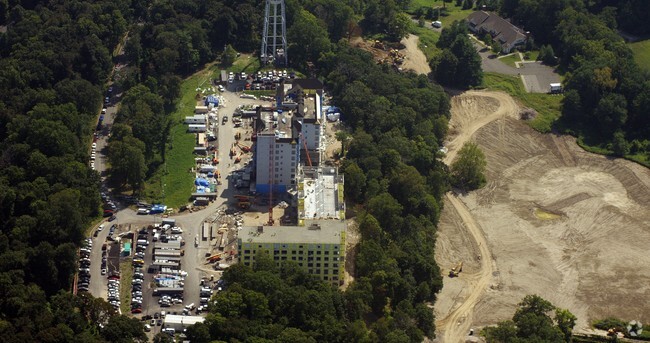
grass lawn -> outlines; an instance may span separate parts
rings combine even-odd
[[[628,44],[628,45],[633,52],[635,60],[640,67],[646,71],[650,71],[650,40],[645,40],[637,42]]]
[[[131,296],[133,272],[133,268],[132,263],[130,258],[120,263],[120,309],[123,314],[131,314]]]
[[[523,105],[534,109],[538,112],[538,116],[529,122],[529,125],[540,132],[550,132],[552,127],[555,122],[559,118],[561,113],[560,109],[563,96],[537,93],[527,93],[519,77],[492,73],[484,73],[483,84],[487,89],[505,91],[515,98],[521,101]]]
[[[470,13],[474,12],[474,9],[462,10],[462,7],[458,6],[459,7],[455,6],[455,1],[451,3],[445,3],[444,5],[447,10],[448,16],[440,16],[438,20],[443,23],[443,28],[452,23],[453,21],[465,19]],[[414,14],[417,9],[421,7],[431,7],[435,8],[439,7],[442,8],[443,4],[443,0],[411,0],[411,3],[407,12],[413,14]]]
[[[498,58],[498,60],[505,64],[514,68],[516,68],[515,62],[521,62],[521,60],[519,57],[518,53],[514,53],[503,57]]]
[[[533,50],[531,51],[527,51],[523,53],[524,55],[528,54],[529,58],[525,60],[530,61],[536,61],[539,54],[539,50]]]
[[[260,69],[260,61],[257,57],[250,54],[241,54],[231,67],[227,68],[228,71],[232,71],[238,73],[245,72],[249,74],[256,72]],[[219,72],[219,70],[216,71]]]
[[[146,182],[143,193],[146,199],[156,202],[162,202],[170,208],[177,208],[189,202],[189,198],[193,188],[194,174],[188,171],[195,165],[193,151],[196,138],[195,134],[187,133],[187,129],[183,121],[185,116],[191,116],[194,112],[196,101],[196,88],[208,86],[210,78],[214,73],[219,74],[219,67],[209,66],[183,81],[181,85],[181,98],[178,103],[176,110],[170,114],[171,127],[166,155],[166,161],[152,177]]]
[[[439,39],[440,33],[427,28],[421,27],[417,25],[412,25],[411,33],[419,36],[419,42],[418,46],[425,55],[428,61],[441,51],[435,45]]]

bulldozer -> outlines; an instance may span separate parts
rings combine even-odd
[[[459,262],[457,266],[452,268],[449,273],[449,278],[458,277],[461,271],[462,271],[463,261]]]

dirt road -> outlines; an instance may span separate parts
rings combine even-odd
[[[466,335],[469,330],[472,320],[473,310],[481,295],[489,285],[494,273],[496,269],[492,256],[482,230],[471,214],[466,206],[452,193],[447,193],[446,196],[449,202],[462,220],[464,225],[478,245],[478,248],[480,253],[477,257],[480,263],[480,272],[469,276],[463,273],[463,276],[468,278],[470,283],[471,292],[464,302],[445,318],[437,322],[436,325],[439,329],[445,327],[444,331],[443,342],[463,342],[462,338]]]
[[[486,91],[468,91],[458,96],[452,97],[451,110],[450,130],[449,134],[452,139],[445,144],[449,151],[443,161],[449,166],[459,150],[465,142],[469,141],[474,133],[479,129],[489,123],[498,119],[504,119],[508,117],[516,118],[518,111],[518,106],[510,96],[502,92]]]
[[[479,271],[472,273],[466,270],[460,275],[468,282],[465,286],[468,292],[463,302],[446,316],[436,323],[438,330],[443,331],[443,342],[448,343],[462,342],[472,323],[474,308],[489,285],[497,267],[494,262],[482,229],[474,218],[465,204],[454,194],[451,192],[446,195],[449,204],[457,214],[462,222],[462,226],[470,233],[471,238],[478,247],[479,254],[471,258],[476,258],[480,264]],[[447,143],[448,152],[444,162],[449,165],[453,160],[464,143],[470,140],[473,134],[479,129],[492,121],[499,120],[503,121],[507,117],[516,117],[518,108],[513,99],[505,93],[480,91],[471,91],[452,98],[451,119],[450,123],[452,140]]]
[[[430,67],[424,54],[418,47],[419,37],[416,35],[410,34],[407,38],[403,38],[401,42],[406,48],[401,52],[405,54],[405,58],[402,67],[404,69],[409,69],[413,70],[418,74],[429,74],[431,71]]]
[[[459,195],[448,194],[440,221],[436,246],[436,261],[445,272],[460,261],[464,262],[463,271],[458,278],[445,278],[443,288],[434,307],[438,324],[438,337],[442,343],[462,343],[469,327],[475,330],[511,318],[519,303],[526,295],[537,294],[559,307],[568,309],[578,318],[574,331],[581,332],[589,329],[592,321],[609,317],[650,321],[650,304],[639,299],[650,299],[650,270],[638,266],[650,265],[650,255],[646,252],[650,243],[650,170],[633,162],[588,153],[580,148],[573,137],[544,134],[535,131],[516,117],[517,104],[505,94],[488,92],[468,92],[452,99],[452,114],[446,163],[452,161],[461,145],[470,139],[478,144],[486,156],[488,184],[482,189]]]

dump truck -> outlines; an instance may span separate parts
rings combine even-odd
[[[458,277],[460,272],[462,271],[463,261],[459,262],[457,266],[452,268],[449,273],[449,277],[453,278],[454,277]]]

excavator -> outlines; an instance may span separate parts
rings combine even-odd
[[[237,155],[234,161],[234,163],[239,163],[241,160],[242,153],[239,153],[239,155]]]
[[[243,195],[234,195],[234,196],[238,201],[238,207],[241,209],[249,209],[254,201],[255,201],[255,197]]]
[[[245,153],[247,153],[251,151],[251,147],[244,145],[238,142],[235,144]]]
[[[459,262],[457,266],[452,268],[449,273],[449,278],[458,277],[460,272],[462,271],[463,261]]]

